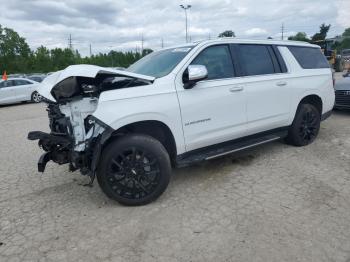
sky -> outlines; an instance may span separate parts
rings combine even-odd
[[[305,32],[310,36],[317,32],[321,23],[332,24],[329,36],[334,36],[342,33],[346,27],[350,27],[350,0],[238,0],[175,0],[171,1],[157,0],[55,0],[0,0],[0,24],[5,27],[12,28],[25,38],[33,50],[42,45],[51,48],[59,47],[63,48],[68,46],[68,39],[71,34],[73,47],[78,50],[84,57],[90,54],[89,47],[91,43],[92,54],[114,50],[134,50],[141,47],[142,38],[145,48],[160,49],[163,43],[164,47],[185,43],[185,15],[179,4],[192,5],[188,12],[189,34],[192,41],[214,38],[220,33],[226,30],[233,30],[238,38],[259,39],[265,39],[270,36],[276,39],[281,39],[281,28],[284,23],[284,32],[286,36],[294,34],[299,31]]]

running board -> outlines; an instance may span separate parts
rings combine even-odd
[[[255,135],[244,138],[231,141],[227,142],[201,149],[192,151],[179,156],[178,156],[176,161],[177,167],[184,167],[199,162],[212,159],[223,156],[229,154],[241,151],[264,144],[281,139],[287,136],[287,131],[279,131],[279,132],[267,134],[259,136]]]

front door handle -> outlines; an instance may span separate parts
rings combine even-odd
[[[244,87],[242,86],[234,86],[236,87],[232,87],[228,90],[231,92],[238,92],[243,91]]]
[[[288,83],[284,81],[280,81],[275,84],[278,86],[286,86],[287,84]]]

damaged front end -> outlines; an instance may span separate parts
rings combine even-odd
[[[89,175],[93,180],[104,142],[112,135],[113,129],[92,115],[98,107],[99,95],[103,92],[116,89],[132,87],[151,84],[153,80],[151,77],[141,76],[123,71],[102,68],[94,66],[83,65],[81,66],[73,66],[49,76],[43,83],[39,91],[47,104],[50,132],[33,131],[28,134],[28,140],[39,140],[38,144],[45,152],[40,158],[38,164],[38,172],[44,172],[47,162],[52,161],[58,164],[69,164],[69,171],[80,170],[83,175]]]
[[[113,129],[95,119],[91,114],[97,109],[97,98],[84,98],[80,100],[69,102],[61,105],[53,102],[48,102],[47,110],[49,119],[50,133],[46,133],[39,131],[30,132],[28,135],[28,140],[39,140],[38,144],[45,152],[40,158],[38,164],[38,172],[44,172],[47,162],[51,160],[56,163],[61,164],[69,164],[69,170],[74,171],[80,168],[82,174],[92,176],[97,166],[92,167],[93,160],[97,155],[94,151],[95,146],[103,132],[104,136],[112,134]]]

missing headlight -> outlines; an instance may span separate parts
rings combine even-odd
[[[79,93],[79,89],[78,82],[76,77],[70,77],[60,82],[53,88],[51,92],[53,96],[56,100],[59,100],[61,98],[69,98]]]

